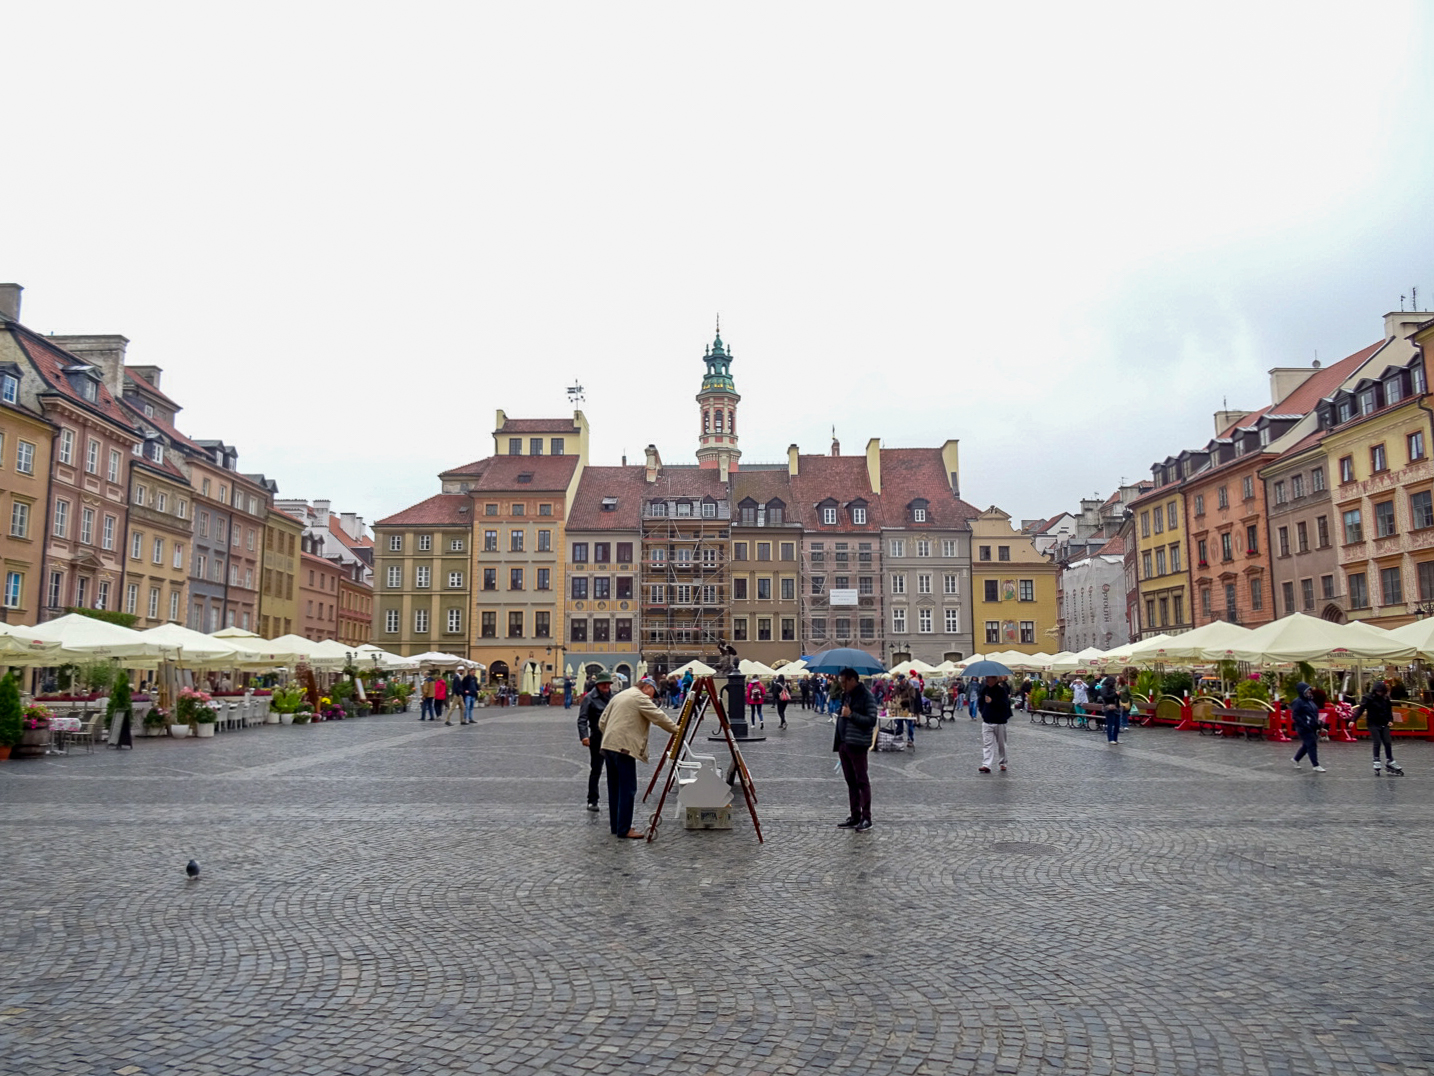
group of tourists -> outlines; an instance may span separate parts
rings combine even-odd
[[[479,695],[480,683],[473,668],[460,668],[449,674],[431,671],[424,676],[420,689],[421,704],[419,721],[444,719],[446,725],[453,725],[452,716],[456,714],[460,719],[459,724],[466,725],[474,724],[473,709]]]

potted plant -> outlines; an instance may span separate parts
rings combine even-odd
[[[33,704],[24,708],[22,715],[22,735],[18,747],[12,750],[12,757],[38,757],[44,754],[50,742],[50,720],[54,716],[53,711],[42,705]]]
[[[23,737],[23,718],[19,692],[12,674],[7,674],[0,682],[0,760],[9,759],[12,748],[20,744]]]
[[[295,682],[284,687],[274,688],[270,698],[271,710],[278,722],[285,725],[293,724],[296,719],[295,715],[304,700],[304,688]]]
[[[217,712],[212,703],[212,697],[206,692],[186,687],[180,691],[176,712],[176,717],[179,722],[189,726],[194,736],[203,738],[214,736]]]
[[[122,722],[127,718],[133,723],[133,708],[128,672],[122,668],[113,672],[113,681],[106,709],[106,726],[110,727],[117,720]]]
[[[297,711],[292,714],[292,723],[297,725],[310,724],[314,716],[311,711],[305,709]]]
[[[157,737],[164,736],[172,719],[172,713],[159,705],[155,705],[147,712],[143,721],[144,734],[149,737]]]

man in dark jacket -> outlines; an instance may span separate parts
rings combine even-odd
[[[601,672],[595,677],[593,688],[581,698],[577,723],[578,731],[582,744],[590,749],[590,772],[588,785],[586,809],[591,812],[598,812],[598,799],[599,781],[603,770],[604,758],[601,747],[602,737],[599,721],[611,697],[613,678],[609,672]]]
[[[478,680],[473,669],[469,667],[458,681],[457,690],[462,699],[464,710],[462,724],[474,724],[473,709],[476,703],[479,687]]]
[[[833,750],[838,753],[844,777],[848,786],[850,816],[837,827],[863,832],[871,828],[871,791],[868,773],[868,756],[877,722],[877,706],[869,689],[863,684],[854,669],[842,669],[839,678],[842,691],[841,706],[836,721]]]
[[[1303,756],[1309,756],[1314,772],[1325,772],[1325,768],[1318,764],[1318,754],[1319,710],[1312,699],[1310,686],[1303,682],[1296,684],[1296,697],[1291,706],[1291,715],[1295,728],[1303,744],[1292,760],[1298,769]]]
[[[1380,748],[1383,744],[1386,760],[1385,767],[1393,774],[1404,773],[1393,758],[1392,747],[1391,724],[1393,717],[1391,696],[1386,684],[1377,680],[1352,714],[1352,721],[1357,720],[1361,715],[1365,717],[1373,750],[1373,767],[1376,774],[1381,771]]]
[[[1108,744],[1118,744],[1118,736],[1121,724],[1120,699],[1114,674],[1108,674],[1099,684],[1095,693],[1101,704]]]
[[[1003,773],[1007,768],[1006,732],[1012,711],[1009,686],[999,677],[987,676],[981,690],[982,744],[983,748],[982,763],[978,771],[983,774],[991,773],[992,764],[998,764]]]

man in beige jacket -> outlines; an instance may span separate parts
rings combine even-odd
[[[598,723],[602,734],[602,749],[606,762],[611,833],[615,836],[638,839],[645,835],[632,827],[637,781],[636,762],[648,760],[648,741],[651,724],[675,734],[679,729],[653,701],[657,689],[653,679],[643,677],[636,686],[612,695]]]

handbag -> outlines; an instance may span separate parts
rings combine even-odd
[[[791,701],[791,697],[789,691],[784,688],[780,691],[779,700],[783,702],[787,702]]]

